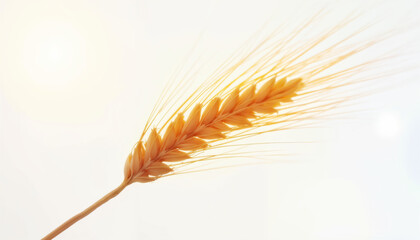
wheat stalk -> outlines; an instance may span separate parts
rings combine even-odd
[[[127,186],[135,182],[150,182],[162,177],[180,173],[179,169],[184,166],[222,156],[218,155],[199,157],[199,153],[216,148],[220,142],[229,142],[268,132],[293,128],[300,125],[304,125],[306,120],[314,118],[363,91],[359,90],[349,94],[334,95],[334,90],[344,89],[348,92],[350,86],[370,80],[368,77],[349,80],[356,73],[365,71],[366,66],[371,65],[376,61],[369,61],[338,71],[321,75],[326,70],[355,54],[375,44],[378,40],[345,47],[341,45],[345,40],[350,39],[352,35],[302,60],[303,56],[348,23],[348,19],[313,40],[295,48],[285,48],[303,29],[308,27],[311,20],[281,42],[276,42],[270,46],[265,41],[235,64],[212,76],[210,80],[201,86],[166,119],[160,128],[150,128],[151,124],[156,118],[156,113],[148,122],[140,138],[127,158],[124,169],[124,179],[121,185],[83,211],[71,218],[42,239],[51,239],[117,195]],[[248,60],[252,63],[244,70],[240,69]],[[254,53],[264,53],[257,58]],[[234,71],[240,72],[233,78]]]

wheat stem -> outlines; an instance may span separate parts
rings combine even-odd
[[[97,201],[81,212],[69,219],[61,225],[55,229],[43,238],[41,239],[44,240],[49,240],[54,238],[62,232],[74,224],[88,215],[96,209],[116,196],[129,184],[125,180],[123,183],[113,190]]]

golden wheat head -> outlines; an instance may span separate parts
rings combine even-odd
[[[127,158],[124,170],[125,180],[129,184],[135,182],[148,182],[153,181],[162,176],[173,171],[171,164],[175,162],[179,162],[190,158],[192,153],[209,147],[209,143],[226,138],[226,133],[230,133],[234,131],[252,127],[254,121],[263,119],[269,115],[276,114],[281,104],[291,102],[293,98],[303,86],[302,80],[298,78],[288,81],[284,78],[277,81],[275,77],[265,82],[265,83],[257,89],[254,83],[245,89],[236,88],[232,91],[223,100],[219,97],[214,97],[205,107],[200,103],[196,104],[189,114],[188,118],[184,118],[183,113],[179,113],[175,120],[168,125],[165,132],[162,137],[157,130],[153,128],[146,142],[139,141],[132,152]]]
[[[136,182],[151,182],[163,177],[180,173],[179,169],[194,163],[208,160],[208,157],[199,158],[199,154],[215,148],[225,142],[230,142],[268,132],[290,129],[303,125],[309,120],[316,118],[345,101],[357,98],[365,93],[358,85],[374,78],[368,76],[354,77],[359,73],[365,71],[368,66],[373,66],[379,59],[367,60],[336,70],[331,70],[335,66],[350,57],[377,43],[382,39],[377,39],[350,44],[344,43],[368,28],[361,28],[355,32],[321,48],[316,48],[352,21],[350,17],[302,44],[294,43],[295,39],[315,20],[311,19],[299,28],[280,40],[272,36],[265,39],[256,47],[242,56],[229,60],[183,102],[178,106],[168,104],[175,95],[169,94],[165,101],[160,101],[154,112],[163,112],[158,122],[156,113],[152,114],[143,131],[139,140],[132,149],[125,162],[123,183],[118,187],[89,207],[64,223],[43,239],[51,239],[117,195],[127,186]],[[163,111],[162,106],[169,106],[169,112]],[[174,87],[174,93],[183,92]],[[179,84],[179,89],[186,85]],[[152,128],[152,124],[157,126]]]

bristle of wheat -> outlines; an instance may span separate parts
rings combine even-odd
[[[203,110],[202,104],[196,104],[185,120],[182,113],[178,114],[174,121],[168,124],[162,138],[156,129],[152,129],[145,144],[139,142],[127,159],[125,169],[125,177],[128,182],[148,182],[153,181],[160,177],[173,171],[173,169],[167,163],[179,162],[190,158],[192,153],[205,149],[209,146],[209,141],[215,141],[223,139],[230,133],[240,129],[248,128],[253,126],[253,121],[258,117],[260,120],[278,112],[279,107],[281,103],[290,102],[293,97],[298,95],[298,91],[303,87],[302,79],[299,78],[288,81],[284,78],[278,80],[274,77],[265,82],[258,88],[253,84],[244,89],[234,88],[223,100],[219,97],[215,97],[207,103]]]

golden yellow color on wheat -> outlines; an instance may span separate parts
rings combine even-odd
[[[315,16],[282,39],[276,39],[277,33],[273,33],[254,48],[246,51],[241,57],[234,56],[216,70],[214,74],[178,106],[170,103],[185,85],[182,81],[174,88],[172,93],[164,92],[167,96],[156,105],[139,139],[127,157],[124,169],[124,179],[121,185],[83,211],[71,218],[49,234],[43,239],[51,239],[117,195],[127,186],[136,182],[150,182],[162,177],[181,173],[180,169],[194,163],[211,159],[199,154],[215,148],[223,142],[231,142],[264,133],[304,126],[307,120],[314,119],[345,102],[367,93],[359,84],[382,77],[376,71],[373,76],[355,76],[385,59],[377,56],[372,59],[366,59],[362,62],[334,70],[335,66],[352,56],[361,52],[388,37],[385,33],[375,40],[346,43],[368,28],[364,27],[325,46],[318,47],[350,23],[355,18],[348,18],[300,44],[293,42],[320,16]],[[168,106],[169,110],[165,112],[163,106]],[[211,157],[223,158],[222,154]],[[157,113],[163,113],[159,118]]]
[[[156,129],[152,130],[146,142],[139,141],[136,145],[132,153],[130,153],[127,159],[124,171],[125,175],[125,180],[129,184],[133,182],[150,182],[172,171],[171,163],[182,161],[190,158],[190,154],[208,147],[208,141],[213,142],[217,140],[226,138],[226,133],[246,128],[252,127],[255,119],[265,117],[277,113],[277,109],[282,103],[286,103],[292,101],[292,99],[303,86],[302,80],[298,78],[288,81],[284,78],[276,81],[275,77],[265,82],[257,91],[254,83],[245,89],[236,88],[223,100],[219,97],[215,97],[204,107],[200,103],[195,105],[186,120],[181,112],[179,113],[175,120],[168,125],[164,134],[161,137]]]
[[[369,28],[363,27],[333,44],[313,52],[316,48],[351,22],[352,18],[348,18],[318,36],[299,46],[289,46],[315,19],[309,20],[285,39],[277,42],[269,37],[235,63],[229,62],[213,75],[194,92],[177,108],[171,109],[172,115],[164,115],[161,126],[151,128],[151,124],[156,124],[156,113],[151,116],[140,138],[127,158],[124,169],[124,183],[129,184],[136,182],[150,182],[162,177],[179,173],[178,168],[189,164],[207,160],[207,158],[195,159],[196,153],[208,149],[212,149],[221,141],[233,141],[267,132],[290,129],[301,124],[306,120],[314,118],[319,115],[347,100],[363,93],[361,89],[354,92],[336,94],[336,90],[345,89],[350,90],[349,86],[368,81],[368,78],[360,77],[352,80],[351,76],[363,71],[381,58],[365,62],[335,71],[327,71],[343,61],[380,41],[377,39],[353,45],[343,44]]]

